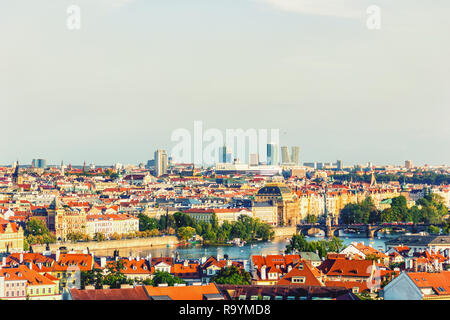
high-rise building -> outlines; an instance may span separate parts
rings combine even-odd
[[[37,168],[45,169],[47,167],[46,160],[44,159],[33,159],[32,162],[32,167]]]
[[[278,145],[273,143],[269,143],[268,145],[267,143],[267,164],[270,165],[278,165]]]
[[[168,158],[167,154],[165,150],[156,150],[154,156],[155,168],[156,176],[160,176],[165,174],[167,173],[168,165]]]
[[[405,168],[408,169],[408,170],[413,168],[413,165],[411,160],[406,160],[405,163]]]
[[[249,157],[249,162],[250,166],[255,166],[259,165],[259,155],[256,153],[251,153]]]
[[[282,164],[289,164],[291,162],[289,152],[289,150],[287,146],[282,146],[281,149]]]
[[[232,163],[233,159],[232,149],[226,146],[222,146],[224,147],[220,147],[219,152],[219,163]]]
[[[342,160],[337,160],[336,166],[337,170],[342,170],[343,168],[343,164]]]
[[[293,146],[292,149],[291,158],[291,162],[296,165],[299,165],[300,163],[300,147],[298,146]]]

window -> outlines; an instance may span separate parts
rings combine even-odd
[[[292,277],[292,283],[305,283],[305,279],[306,281],[305,277]]]

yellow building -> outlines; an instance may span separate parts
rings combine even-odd
[[[23,251],[24,241],[24,233],[22,228],[15,223],[10,223],[10,222],[0,218],[0,252]]]
[[[292,192],[290,188],[285,185],[281,183],[267,183],[264,187],[259,190],[255,196],[255,202],[265,202],[272,201],[277,207],[277,225],[285,226],[288,225],[295,225],[299,223],[301,219],[300,216],[300,203],[296,194]]]
[[[86,228],[87,224],[86,213],[82,210],[74,209],[63,206],[59,199],[55,197],[54,201],[52,203],[47,210],[48,214],[48,226],[50,231],[55,232],[56,238],[60,240],[66,241],[68,234],[73,233],[80,233],[84,234],[87,232]]]

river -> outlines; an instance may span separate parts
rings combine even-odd
[[[274,254],[279,254],[284,252],[288,241],[273,241],[271,242],[263,242],[252,245],[245,245],[241,247],[235,246],[211,246],[205,247],[201,246],[191,247],[179,247],[147,248],[137,248],[120,250],[120,256],[126,256],[130,255],[134,256],[147,257],[150,253],[152,257],[174,257],[178,251],[180,259],[201,259],[202,257],[217,256],[222,257],[227,254],[229,258],[235,260],[248,260],[251,255]],[[399,235],[390,235],[378,237],[371,239],[365,237],[361,237],[357,234],[341,234],[339,238],[342,239],[345,245],[349,245],[353,242],[361,242],[366,245],[370,245],[376,249],[383,251],[385,250],[385,241],[394,238]],[[322,235],[321,237],[308,237],[307,240],[310,241],[325,239]],[[105,254],[111,255],[113,250],[108,250]]]

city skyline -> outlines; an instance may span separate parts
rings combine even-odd
[[[381,30],[370,30],[366,27],[367,9],[373,2],[348,0],[340,6],[328,1],[318,0],[312,6],[310,1],[250,0],[235,2],[216,2],[201,0],[171,3],[159,1],[80,0],[76,3],[81,9],[81,30],[68,30],[66,25],[68,1],[55,2],[46,0],[35,3],[19,0],[11,4],[0,4],[3,48],[0,52],[0,110],[3,115],[0,164],[29,163],[35,158],[44,158],[50,163],[131,163],[146,162],[157,149],[171,150],[170,135],[177,128],[191,128],[193,120],[202,120],[210,128],[280,128],[280,145],[300,145],[302,151],[301,162],[342,160],[346,163],[402,164],[407,158],[417,165],[440,165],[450,163],[449,139],[450,83],[447,75],[450,70],[448,35],[450,8],[447,1],[435,0],[432,7],[420,1],[376,1],[382,12]]]

